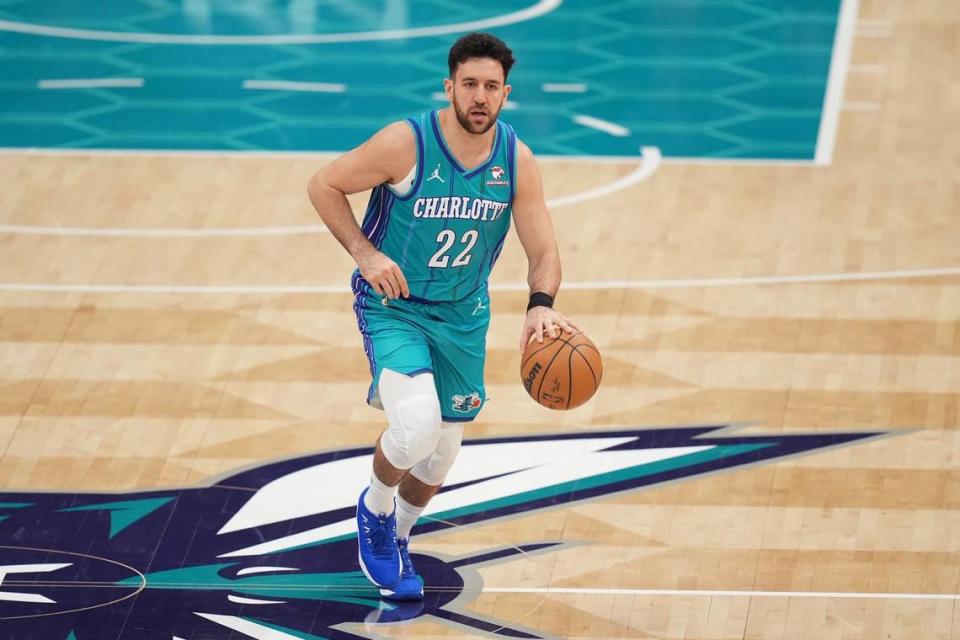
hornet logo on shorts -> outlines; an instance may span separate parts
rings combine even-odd
[[[416,553],[417,539],[442,538],[449,529],[506,517],[525,517],[534,510],[590,500],[616,493],[883,436],[876,432],[738,436],[734,427],[700,426],[492,438],[465,442],[447,481],[416,526],[413,557],[427,585],[423,602],[399,605],[383,602],[357,566],[354,513],[357,496],[370,475],[372,448],[347,449],[269,463],[193,488],[127,493],[0,493],[0,638],[7,640],[110,640],[131,638],[189,640],[231,637],[346,640],[391,635],[380,626],[429,615],[430,621],[495,637],[541,638],[542,632],[468,611],[464,608],[484,590],[477,564],[523,562],[530,553],[565,553],[566,545],[555,540],[516,540],[458,555]]]
[[[510,183],[504,179],[505,169],[500,166],[493,166],[490,170],[491,179],[486,182],[487,186],[505,186]]]
[[[479,393],[474,392],[468,395],[456,395],[452,396],[452,407],[455,411],[463,413],[468,413],[473,410],[480,408],[481,404]]]

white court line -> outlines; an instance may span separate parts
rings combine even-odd
[[[629,174],[615,181],[587,191],[548,199],[546,204],[550,208],[558,208],[598,198],[627,188],[647,179],[654,174],[660,165],[661,157],[659,147],[642,147],[641,152],[642,161],[639,167]]]
[[[585,115],[577,115],[572,119],[576,123],[591,128],[602,131],[611,135],[619,137],[625,137],[630,134],[630,130],[620,125],[591,116]]]
[[[243,81],[243,88],[253,90],[268,90],[289,91],[312,92],[335,93],[342,93],[347,91],[347,85],[340,83],[303,82],[291,81],[282,81],[260,80],[249,79]]]
[[[583,83],[545,83],[541,85],[542,91],[549,93],[585,93],[588,89],[587,85]]]
[[[689,166],[693,165],[744,166],[814,166],[814,160],[793,159],[758,158],[718,157],[714,158],[708,157],[669,156],[660,158],[660,164]],[[636,162],[636,156],[595,156],[536,154],[538,161],[550,164],[579,162],[591,164],[619,164]]]
[[[209,228],[111,228],[87,227],[61,227],[18,225],[0,225],[0,234],[19,235],[67,236],[84,237],[213,237],[236,236],[285,236],[329,233],[325,225],[298,225],[263,227]]]
[[[0,224],[0,234],[67,237],[150,237],[154,238],[173,237],[273,236],[283,236],[328,233],[325,225],[302,225],[224,228],[121,228],[64,227]],[[581,192],[547,200],[548,207],[559,208],[602,197],[630,187],[652,176],[659,167],[661,158],[659,149],[655,147],[642,147],[641,152],[641,163],[632,173],[607,184]]]
[[[617,290],[711,288],[722,287],[797,284],[809,284],[930,278],[948,276],[960,276],[960,266],[917,270],[749,277],[666,279],[578,282],[562,283],[562,290]],[[123,294],[127,293],[192,294],[282,295],[287,294],[335,294],[350,293],[350,288],[344,285],[110,285],[82,284],[0,283],[0,291],[19,292],[76,293]],[[528,291],[529,287],[526,282],[490,284],[489,291]]]
[[[850,592],[764,591],[734,590],[691,590],[645,589],[587,588],[513,588],[483,587],[483,591],[489,593],[511,593],[593,595],[675,596],[714,597],[744,597],[748,598],[763,597],[869,599],[939,600],[956,601],[960,600],[960,595],[956,594],[892,593]]]
[[[144,80],[141,78],[90,78],[88,79],[48,79],[38,81],[37,86],[40,89],[78,89],[101,88],[140,88],[144,86]]]
[[[872,102],[845,102],[842,107],[843,111],[875,112],[881,110],[881,107],[880,103]]]
[[[535,19],[553,11],[561,5],[562,0],[539,0],[535,4],[516,12],[461,23],[424,27],[378,31],[323,34],[286,34],[253,36],[229,35],[192,35],[169,33],[149,33],[108,31],[68,28],[14,21],[0,20],[0,31],[5,31],[51,37],[118,42],[205,45],[266,45],[289,44],[321,44],[376,41],[427,37],[473,31],[481,31]]]
[[[825,94],[817,140],[815,156],[815,164],[822,166],[829,165],[832,161],[836,140],[846,78],[852,54],[854,33],[858,12],[858,0],[842,0],[834,41],[827,87]]]
[[[732,157],[728,158],[720,157],[715,158],[705,157],[701,158],[693,157],[674,156],[663,158],[662,164],[689,166],[750,166],[754,167],[775,166],[787,166],[808,167],[816,165],[815,160],[789,159],[775,159],[771,158],[765,159],[743,158]]]

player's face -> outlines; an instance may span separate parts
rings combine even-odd
[[[457,120],[466,132],[479,135],[487,132],[495,123],[502,107],[511,89],[510,85],[505,84],[503,69],[499,61],[489,58],[470,58],[458,66],[452,79],[445,80],[445,87],[453,105]]]

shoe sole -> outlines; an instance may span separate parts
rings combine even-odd
[[[358,562],[363,573],[369,581],[381,590],[390,588],[398,585],[401,579],[402,571],[402,567],[397,577],[397,581],[389,584],[383,584],[375,580],[368,571],[358,548]]]
[[[380,593],[381,597],[388,600],[399,601],[418,601],[424,598],[423,592],[415,594],[398,594],[391,591],[389,589],[381,588]]]

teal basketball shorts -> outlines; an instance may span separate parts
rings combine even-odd
[[[462,422],[471,421],[476,417],[486,400],[483,378],[486,350],[486,336],[490,319],[488,291],[482,286],[475,294],[457,302],[431,302],[400,298],[388,300],[375,291],[356,271],[351,281],[355,296],[354,307],[366,354],[369,361],[372,379],[367,398],[369,405],[382,409],[378,391],[379,376],[384,368],[408,375],[432,371],[444,421]]]

